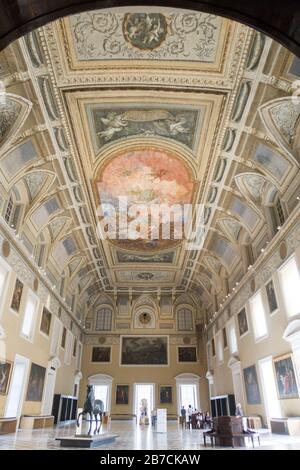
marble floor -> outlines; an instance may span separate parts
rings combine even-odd
[[[211,450],[210,445],[204,447],[203,442],[202,431],[198,430],[184,430],[175,422],[168,422],[168,432],[165,434],[159,434],[152,430],[150,426],[137,425],[133,422],[129,421],[113,421],[109,426],[103,426],[102,432],[111,432],[119,436],[115,442],[110,444],[106,444],[103,450],[182,450]],[[75,426],[73,423],[58,426],[50,429],[24,430],[18,430],[16,434],[4,435],[0,435],[0,450],[10,449],[21,450],[37,449],[40,450],[44,449],[55,450],[61,449],[60,444],[55,438],[63,435],[70,436],[75,433]],[[300,450],[300,437],[295,437],[276,435],[267,432],[263,432],[261,436],[261,444],[260,448],[255,441],[255,448],[263,450]],[[251,450],[251,445],[246,448]],[[101,450],[101,446],[96,449]]]

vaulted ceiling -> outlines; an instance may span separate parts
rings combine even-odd
[[[290,99],[300,68],[298,59],[273,41],[243,25],[210,14],[165,8],[125,7],[78,14],[49,24],[18,41],[1,54],[0,77],[9,92],[3,108],[0,132],[2,214],[8,224],[57,292],[64,296],[70,305],[75,295],[78,314],[97,304],[104,293],[113,298],[149,292],[159,296],[176,296],[188,291],[203,310],[214,311],[234,286],[238,283],[294,208],[299,184],[299,146],[298,133],[299,103]],[[99,206],[109,204],[121,214],[117,204],[118,196],[126,196],[133,204],[193,204],[194,211],[200,203],[204,209],[204,236],[202,246],[191,248],[186,238],[170,239],[150,236],[135,240],[120,236],[120,226],[116,230],[117,240],[99,236]],[[13,214],[7,213],[9,196],[13,207]]]

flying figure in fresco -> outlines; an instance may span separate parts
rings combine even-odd
[[[104,138],[105,142],[111,140],[113,136],[117,133],[122,131],[127,125],[128,123],[127,121],[123,119],[122,114],[112,113],[110,113],[107,118],[101,117],[101,121],[106,127],[106,129],[99,132],[96,134]]]

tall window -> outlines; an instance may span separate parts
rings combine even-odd
[[[182,308],[178,310],[177,316],[178,330],[184,331],[193,330],[193,315],[192,311],[188,308]]]
[[[227,327],[228,334],[229,346],[231,354],[235,354],[239,351],[238,350],[237,340],[235,327],[234,320],[233,318],[228,324],[228,329]]]
[[[12,215],[13,205],[13,200],[11,195],[10,197],[7,204],[6,209],[4,216],[5,221],[9,224]]]
[[[29,291],[26,303],[23,320],[21,332],[22,336],[26,338],[31,340],[33,336],[34,332],[35,321],[36,317],[36,313],[38,301],[34,294],[30,291]]]
[[[268,332],[266,320],[264,307],[261,292],[259,291],[255,296],[250,299],[250,307],[254,333],[255,339],[258,340],[263,338],[268,335]]]
[[[94,328],[98,331],[110,331],[112,326],[112,312],[110,308],[102,308],[97,312],[96,321],[96,328]]]
[[[282,289],[282,292],[288,316],[293,316],[300,313],[300,298],[299,294],[300,284],[300,277],[298,267],[296,261],[294,257],[291,257],[279,270],[279,276]]]
[[[217,357],[217,359],[220,364],[224,362],[224,357],[223,342],[222,333],[223,332],[219,331],[216,336]]]

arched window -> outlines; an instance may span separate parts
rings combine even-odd
[[[112,312],[110,308],[107,307],[99,309],[96,316],[96,321],[95,330],[100,331],[110,331],[112,326]]]
[[[193,314],[191,309],[189,308],[180,308],[177,313],[177,324],[178,330],[183,331],[193,330]]]

